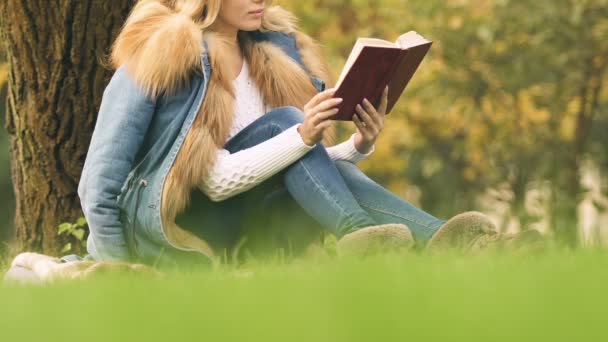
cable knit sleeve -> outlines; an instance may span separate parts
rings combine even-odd
[[[312,146],[305,144],[297,130],[298,125],[294,125],[278,135],[259,144],[232,154],[224,149],[218,149],[217,161],[199,188],[213,201],[222,201],[252,188],[280,171],[300,158],[317,145]],[[337,145],[327,148],[327,152],[332,160],[345,160],[355,163],[368,157],[375,151],[375,144],[368,153],[364,154],[357,151],[354,144],[354,134],[349,139]]]
[[[349,139],[341,143],[334,146],[329,147],[326,149],[329,155],[332,160],[344,160],[356,163],[369,157],[375,150],[375,145],[372,145],[371,149],[368,153],[364,154],[360,153],[356,148],[354,142],[354,138],[355,134],[352,134]]]
[[[232,153],[224,149],[219,149],[216,162],[200,186],[201,191],[205,193],[212,201],[221,201],[250,189],[260,183],[269,178],[300,158],[317,145],[307,145],[302,139],[296,128],[301,124],[297,124],[275,136],[255,146]]]

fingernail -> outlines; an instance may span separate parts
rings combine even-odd
[[[363,102],[364,101],[366,103],[370,102],[366,99],[368,98],[364,98]]]
[[[335,101],[337,103],[339,103],[343,101],[343,98],[336,98]]]

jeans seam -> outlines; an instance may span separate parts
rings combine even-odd
[[[428,229],[432,229],[433,227],[432,228],[430,224],[423,223],[415,219],[403,217],[403,216],[379,208],[373,207],[364,203],[359,203],[361,206],[378,212],[396,217],[404,220],[407,221],[421,225]]]

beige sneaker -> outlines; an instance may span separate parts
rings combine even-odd
[[[412,248],[414,244],[414,239],[409,228],[403,224],[384,224],[366,227],[343,236],[337,243],[337,252],[339,256],[366,256],[376,254],[383,252],[408,250]]]
[[[479,212],[472,211],[462,213],[455,216],[442,225],[429,241],[427,245],[426,250],[430,252],[434,252],[448,250],[456,250],[463,253],[467,253],[472,252],[499,238],[497,229],[494,223],[484,214]]]
[[[495,224],[484,214],[479,212],[472,211],[462,213],[455,216],[446,222],[433,236],[428,243],[426,249],[429,252],[437,252],[451,250],[455,250],[464,254],[475,254],[483,251],[492,250],[507,250],[518,253],[529,251],[537,251],[542,250],[543,240],[542,236],[537,230],[529,230],[513,234],[508,234],[499,232]]]

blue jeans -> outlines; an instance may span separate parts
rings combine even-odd
[[[424,245],[445,221],[436,218],[395,195],[368,177],[354,163],[347,161],[333,161],[322,144],[318,143],[315,147],[302,157],[278,173],[251,189],[220,202],[212,202],[200,194],[192,193],[201,212],[205,212],[203,223],[197,218],[194,231],[210,242],[214,248],[231,248],[250,225],[259,225],[266,230],[271,222],[278,230],[300,224],[300,231],[316,225],[339,238],[348,233],[372,225],[391,223],[402,223],[408,226],[418,244]],[[260,143],[303,121],[304,114],[296,107],[279,107],[267,113],[240,131],[225,144],[224,148],[233,153]],[[177,223],[192,226],[187,223],[181,223],[178,215]]]

